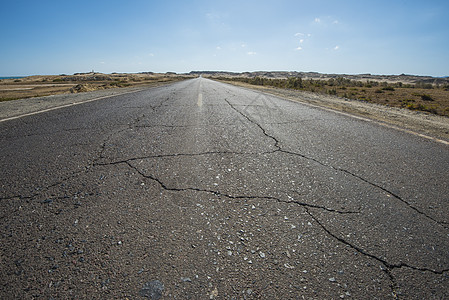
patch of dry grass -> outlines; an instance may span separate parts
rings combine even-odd
[[[371,87],[372,88],[362,87],[346,89],[337,87],[335,95],[346,98],[359,100],[396,107],[400,107],[415,110],[424,111],[440,115],[449,116],[449,91],[442,88],[425,89],[410,87],[394,88],[394,90]],[[325,89],[321,92],[329,93],[329,89]]]

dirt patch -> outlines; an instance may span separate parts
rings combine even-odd
[[[222,81],[227,83],[267,93],[291,100],[323,107],[358,116],[404,130],[409,131],[427,136],[449,142],[449,118],[419,111],[414,111],[403,108],[390,107],[379,104],[370,103],[362,101],[352,100],[346,98],[303,91],[277,88],[264,86],[257,86],[245,83],[232,81]]]

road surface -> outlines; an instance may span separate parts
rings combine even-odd
[[[1,299],[66,299],[70,298],[105,299],[252,299],[340,299],[449,299],[449,149],[447,145],[348,116],[201,78],[106,98],[0,122],[1,152],[1,241]]]

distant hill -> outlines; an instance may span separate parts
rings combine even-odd
[[[422,76],[401,74],[399,75],[383,75],[361,74],[351,75],[353,74],[327,74],[315,72],[280,71],[265,71],[245,72],[241,73],[221,71],[192,71],[188,75],[211,77],[245,77],[249,78],[258,77],[282,79],[297,77],[304,79],[319,79],[324,80],[334,78],[341,78],[341,77],[352,80],[365,81],[397,82],[410,83],[414,84],[417,83],[444,84],[449,84],[449,77],[442,77]]]

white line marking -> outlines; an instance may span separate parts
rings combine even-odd
[[[22,118],[22,117],[34,115],[50,111],[82,104],[91,102],[107,98],[111,98],[117,96],[138,92],[144,90],[144,89],[141,90],[133,91],[112,95],[104,96],[80,102],[67,104],[54,107],[42,110],[24,114],[7,118],[3,119],[0,119],[0,123],[3,122],[16,119]]]
[[[198,96],[198,99],[197,104],[200,108],[201,107],[203,103],[202,100],[203,97],[201,92]]]

